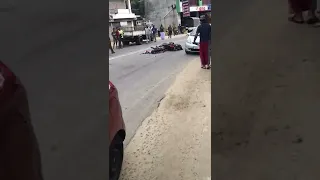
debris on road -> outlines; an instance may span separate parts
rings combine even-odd
[[[154,47],[151,47],[152,50],[148,50],[145,52],[141,54],[156,54],[163,53],[167,51],[178,51],[183,50],[182,46],[180,44],[176,44],[172,42],[168,42],[170,43],[163,43],[162,45]]]

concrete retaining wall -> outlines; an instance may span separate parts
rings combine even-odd
[[[155,24],[158,29],[162,23],[165,27],[167,27],[171,24],[175,24],[177,26],[179,23],[180,25],[180,17],[175,10],[171,12],[170,12],[171,8],[170,6],[177,3],[176,2],[175,0],[161,0],[163,1],[155,0],[145,0],[146,15],[146,19],[151,21]],[[166,18],[163,17],[166,16]],[[166,14],[168,14],[169,12],[169,15]]]

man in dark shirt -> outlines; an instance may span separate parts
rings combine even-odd
[[[118,40],[117,37],[118,39],[117,34],[116,30],[117,32],[116,28],[113,28],[112,35],[113,41],[113,45],[112,49],[115,49],[117,47],[118,43]]]
[[[41,161],[38,143],[32,126],[31,121],[28,102],[25,88],[9,68],[0,61],[0,163],[0,180],[43,180],[41,165]]]
[[[208,22],[207,18],[205,16],[201,16],[200,18],[201,22],[201,25],[198,26],[196,34],[193,43],[196,44],[196,40],[200,34],[200,54],[201,64],[201,68],[205,69],[209,69],[210,68],[209,63],[209,46],[211,39],[211,26]]]
[[[156,27],[155,28],[155,24],[154,26],[153,24],[152,31],[154,42],[156,42],[157,34],[158,31]]]

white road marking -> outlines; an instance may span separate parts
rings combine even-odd
[[[109,61],[113,61],[112,60],[127,56],[141,52],[143,52],[149,49],[149,48],[145,49],[132,52],[118,56],[109,58]]]

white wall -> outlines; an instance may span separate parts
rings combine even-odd
[[[117,9],[126,9],[126,7],[124,1],[125,0],[120,0],[116,1],[109,1],[109,13],[113,14],[115,13]]]

